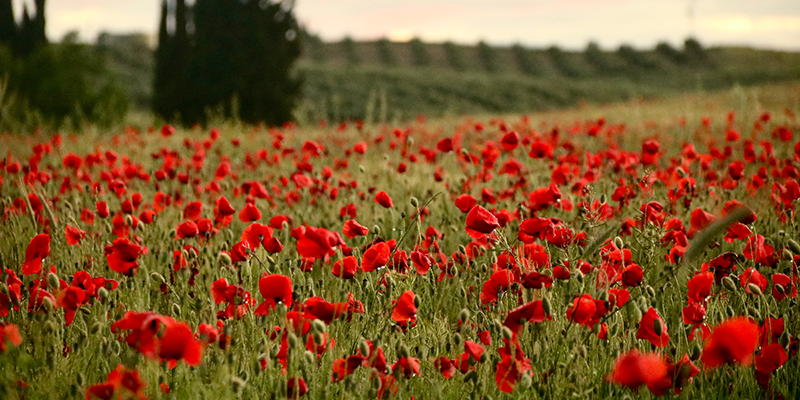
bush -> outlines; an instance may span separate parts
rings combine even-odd
[[[610,63],[605,53],[600,48],[596,42],[589,42],[584,52],[584,56],[588,63],[589,63],[598,71],[603,74],[611,74],[617,72],[615,68]]]
[[[663,57],[667,59],[676,64],[686,64],[687,58],[685,54],[679,50],[676,49],[667,43],[665,42],[659,42],[655,48],[655,51]]]
[[[0,75],[7,77],[8,81],[3,102],[6,116],[0,122],[0,129],[25,129],[35,125],[44,124],[56,128],[75,128],[85,123],[93,123],[106,127],[121,122],[125,116],[129,105],[124,91],[107,67],[105,59],[90,45],[76,43],[73,36],[69,36],[61,43],[42,46],[24,59],[11,60],[6,49],[0,56]]]
[[[417,66],[426,66],[430,65],[431,61],[427,46],[426,44],[422,42],[419,38],[413,38],[409,43],[411,49],[413,64]]]
[[[567,58],[565,54],[558,46],[552,46],[547,49],[547,53],[548,53],[555,67],[564,75],[568,77],[575,78],[583,76],[583,73],[570,62]]]
[[[397,61],[393,50],[390,41],[386,38],[382,38],[376,43],[379,57],[381,63],[385,65],[392,66],[396,65]]]
[[[341,42],[341,47],[346,59],[348,64],[358,65],[361,61],[361,58],[357,50],[355,43],[351,37],[347,36]]]
[[[443,44],[444,51],[447,61],[451,68],[456,69],[454,70],[462,71],[466,69],[466,63],[463,56],[461,49],[453,42],[448,41]]]
[[[477,50],[479,59],[484,69],[489,72],[494,72],[498,71],[499,67],[497,63],[497,57],[495,49],[493,48],[483,41],[480,41],[477,46]]]
[[[622,44],[617,51],[618,55],[623,59],[629,64],[636,67],[646,69],[653,69],[657,68],[657,64],[647,57],[642,53],[636,50],[628,44]]]
[[[517,62],[518,66],[522,72],[528,75],[538,75],[542,72],[537,65],[530,50],[526,49],[521,44],[514,44],[511,49],[513,55]]]

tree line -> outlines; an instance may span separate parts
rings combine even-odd
[[[300,55],[300,29],[294,15],[292,1],[247,0],[198,0],[191,6],[184,0],[162,0],[154,81],[153,108],[156,113],[167,120],[188,124],[205,122],[209,116],[233,118],[252,123],[263,122],[272,125],[281,124],[292,119],[292,111],[300,93],[301,79],[293,74],[292,66]]]

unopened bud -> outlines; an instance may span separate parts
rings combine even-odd
[[[219,256],[219,260],[221,264],[225,266],[230,265],[232,264],[232,260],[230,256],[227,252],[221,252]]]
[[[663,328],[664,328],[662,321],[660,319],[656,319],[654,322],[654,333],[655,331],[656,335],[661,336],[663,332]]]
[[[795,254],[800,255],[800,244],[798,244],[798,242],[793,239],[788,239],[787,242],[789,249]]]
[[[546,315],[551,315],[551,304],[549,298],[545,297],[542,300],[542,307]]]
[[[747,286],[749,292],[756,296],[761,296],[762,292],[761,288],[757,285],[753,283],[748,283]]]
[[[48,273],[47,277],[48,287],[52,289],[56,289],[60,287],[60,283],[59,279],[57,275],[51,272],[52,273]]]
[[[620,249],[624,248],[624,243],[621,237],[617,236],[616,238],[615,236],[614,242],[617,248]]]
[[[326,326],[323,321],[322,321],[318,319],[314,319],[311,327],[313,332],[322,333],[326,332]]]
[[[158,284],[162,284],[165,283],[165,278],[159,273],[154,271],[150,274],[150,278]]]
[[[721,280],[723,287],[730,291],[736,291],[736,286],[732,279],[731,278],[726,276]]]
[[[412,196],[409,201],[412,207],[417,208],[419,207],[419,200],[415,197]]]
[[[505,339],[510,340],[512,339],[513,334],[509,328],[505,326],[503,326],[502,330],[502,334]]]

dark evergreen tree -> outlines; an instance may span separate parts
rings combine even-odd
[[[173,48],[172,39],[168,31],[168,14],[169,12],[167,0],[162,0],[161,13],[158,38],[158,47],[155,53],[155,62],[153,100],[153,109],[156,114],[165,117],[171,117],[174,110],[170,108],[171,102],[169,90],[169,86],[171,79],[171,73],[174,69],[171,64]]]
[[[0,0],[0,45],[5,45],[10,49],[14,48],[17,36],[17,27],[13,11],[13,0]]]

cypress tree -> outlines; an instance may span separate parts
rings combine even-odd
[[[189,107],[188,76],[190,65],[190,44],[187,32],[187,8],[185,0],[177,0],[175,11],[175,28],[171,65],[172,82],[171,82],[174,113],[178,113],[185,122],[192,122],[187,119],[190,113]]]
[[[17,36],[17,27],[13,11],[13,0],[0,0],[0,45],[6,45],[9,49],[14,48]]]
[[[36,14],[32,22],[32,41],[35,48],[43,45],[48,43],[45,30],[45,4],[46,0],[35,0],[35,4]]]
[[[171,117],[171,113],[169,107],[170,103],[168,89],[169,91],[170,74],[171,68],[170,64],[171,58],[172,41],[168,31],[168,5],[167,0],[162,0],[161,13],[158,38],[158,47],[155,53],[155,62],[153,100],[153,109],[155,113],[165,118]]]

